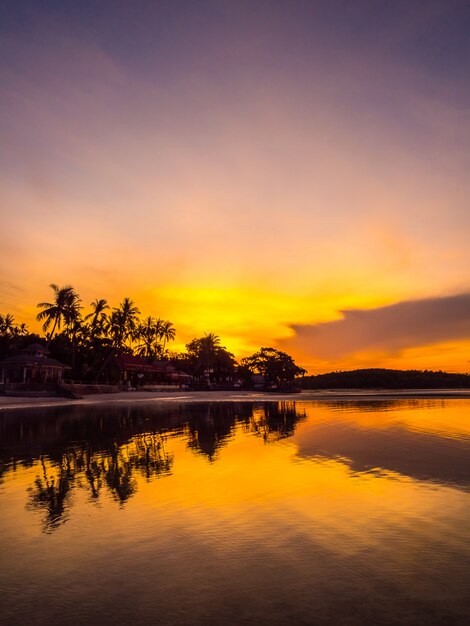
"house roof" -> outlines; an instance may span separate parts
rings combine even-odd
[[[173,376],[192,378],[187,374],[178,370],[168,361],[155,361],[154,363],[150,363],[144,358],[128,354],[124,354],[119,357],[118,361],[122,368],[128,371],[154,372],[163,373]]]
[[[49,354],[49,350],[47,350],[45,346],[36,342],[28,345],[23,348],[18,352],[23,353],[38,353]]]
[[[0,361],[0,366],[4,367],[13,366],[21,367],[22,366],[31,367],[41,365],[39,366],[56,367],[54,368],[70,369],[70,366],[64,364],[55,359],[43,356],[37,356],[30,354],[21,353],[7,358]]]

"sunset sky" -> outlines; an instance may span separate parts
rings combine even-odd
[[[264,344],[286,350],[312,373],[360,367],[394,367],[470,371],[470,8],[468,0],[320,0],[283,2],[272,0],[155,1],[123,0],[38,1],[5,0],[0,21],[0,234],[0,310],[35,328],[36,303],[51,297],[49,283],[73,284],[86,306],[99,296],[116,306],[125,295],[134,299],[143,313],[172,320],[177,330],[176,349],[205,331],[217,333],[226,347],[242,358]]]

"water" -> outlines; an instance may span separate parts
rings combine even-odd
[[[188,404],[57,408],[7,411],[0,415],[0,618],[3,624],[313,624],[350,625],[362,624],[464,624],[470,621],[470,400],[423,400],[327,403],[299,402]]]

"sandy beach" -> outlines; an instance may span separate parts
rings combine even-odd
[[[99,405],[149,403],[164,403],[227,402],[308,401],[329,401],[352,400],[356,401],[424,398],[430,399],[434,398],[447,399],[470,398],[470,389],[429,389],[407,390],[364,390],[308,390],[293,394],[279,394],[267,392],[240,391],[236,392],[228,391],[217,392],[197,391],[151,392],[140,391],[105,394],[88,395],[76,400],[59,397],[18,397],[0,396],[0,411],[9,410],[19,408],[52,407],[74,405]]]

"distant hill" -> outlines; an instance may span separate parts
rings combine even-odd
[[[356,389],[360,388],[399,389],[466,388],[470,388],[470,374],[455,374],[439,371],[401,370],[372,368],[374,369],[361,369],[350,371],[342,371],[316,375],[306,376],[301,380],[302,389]]]

